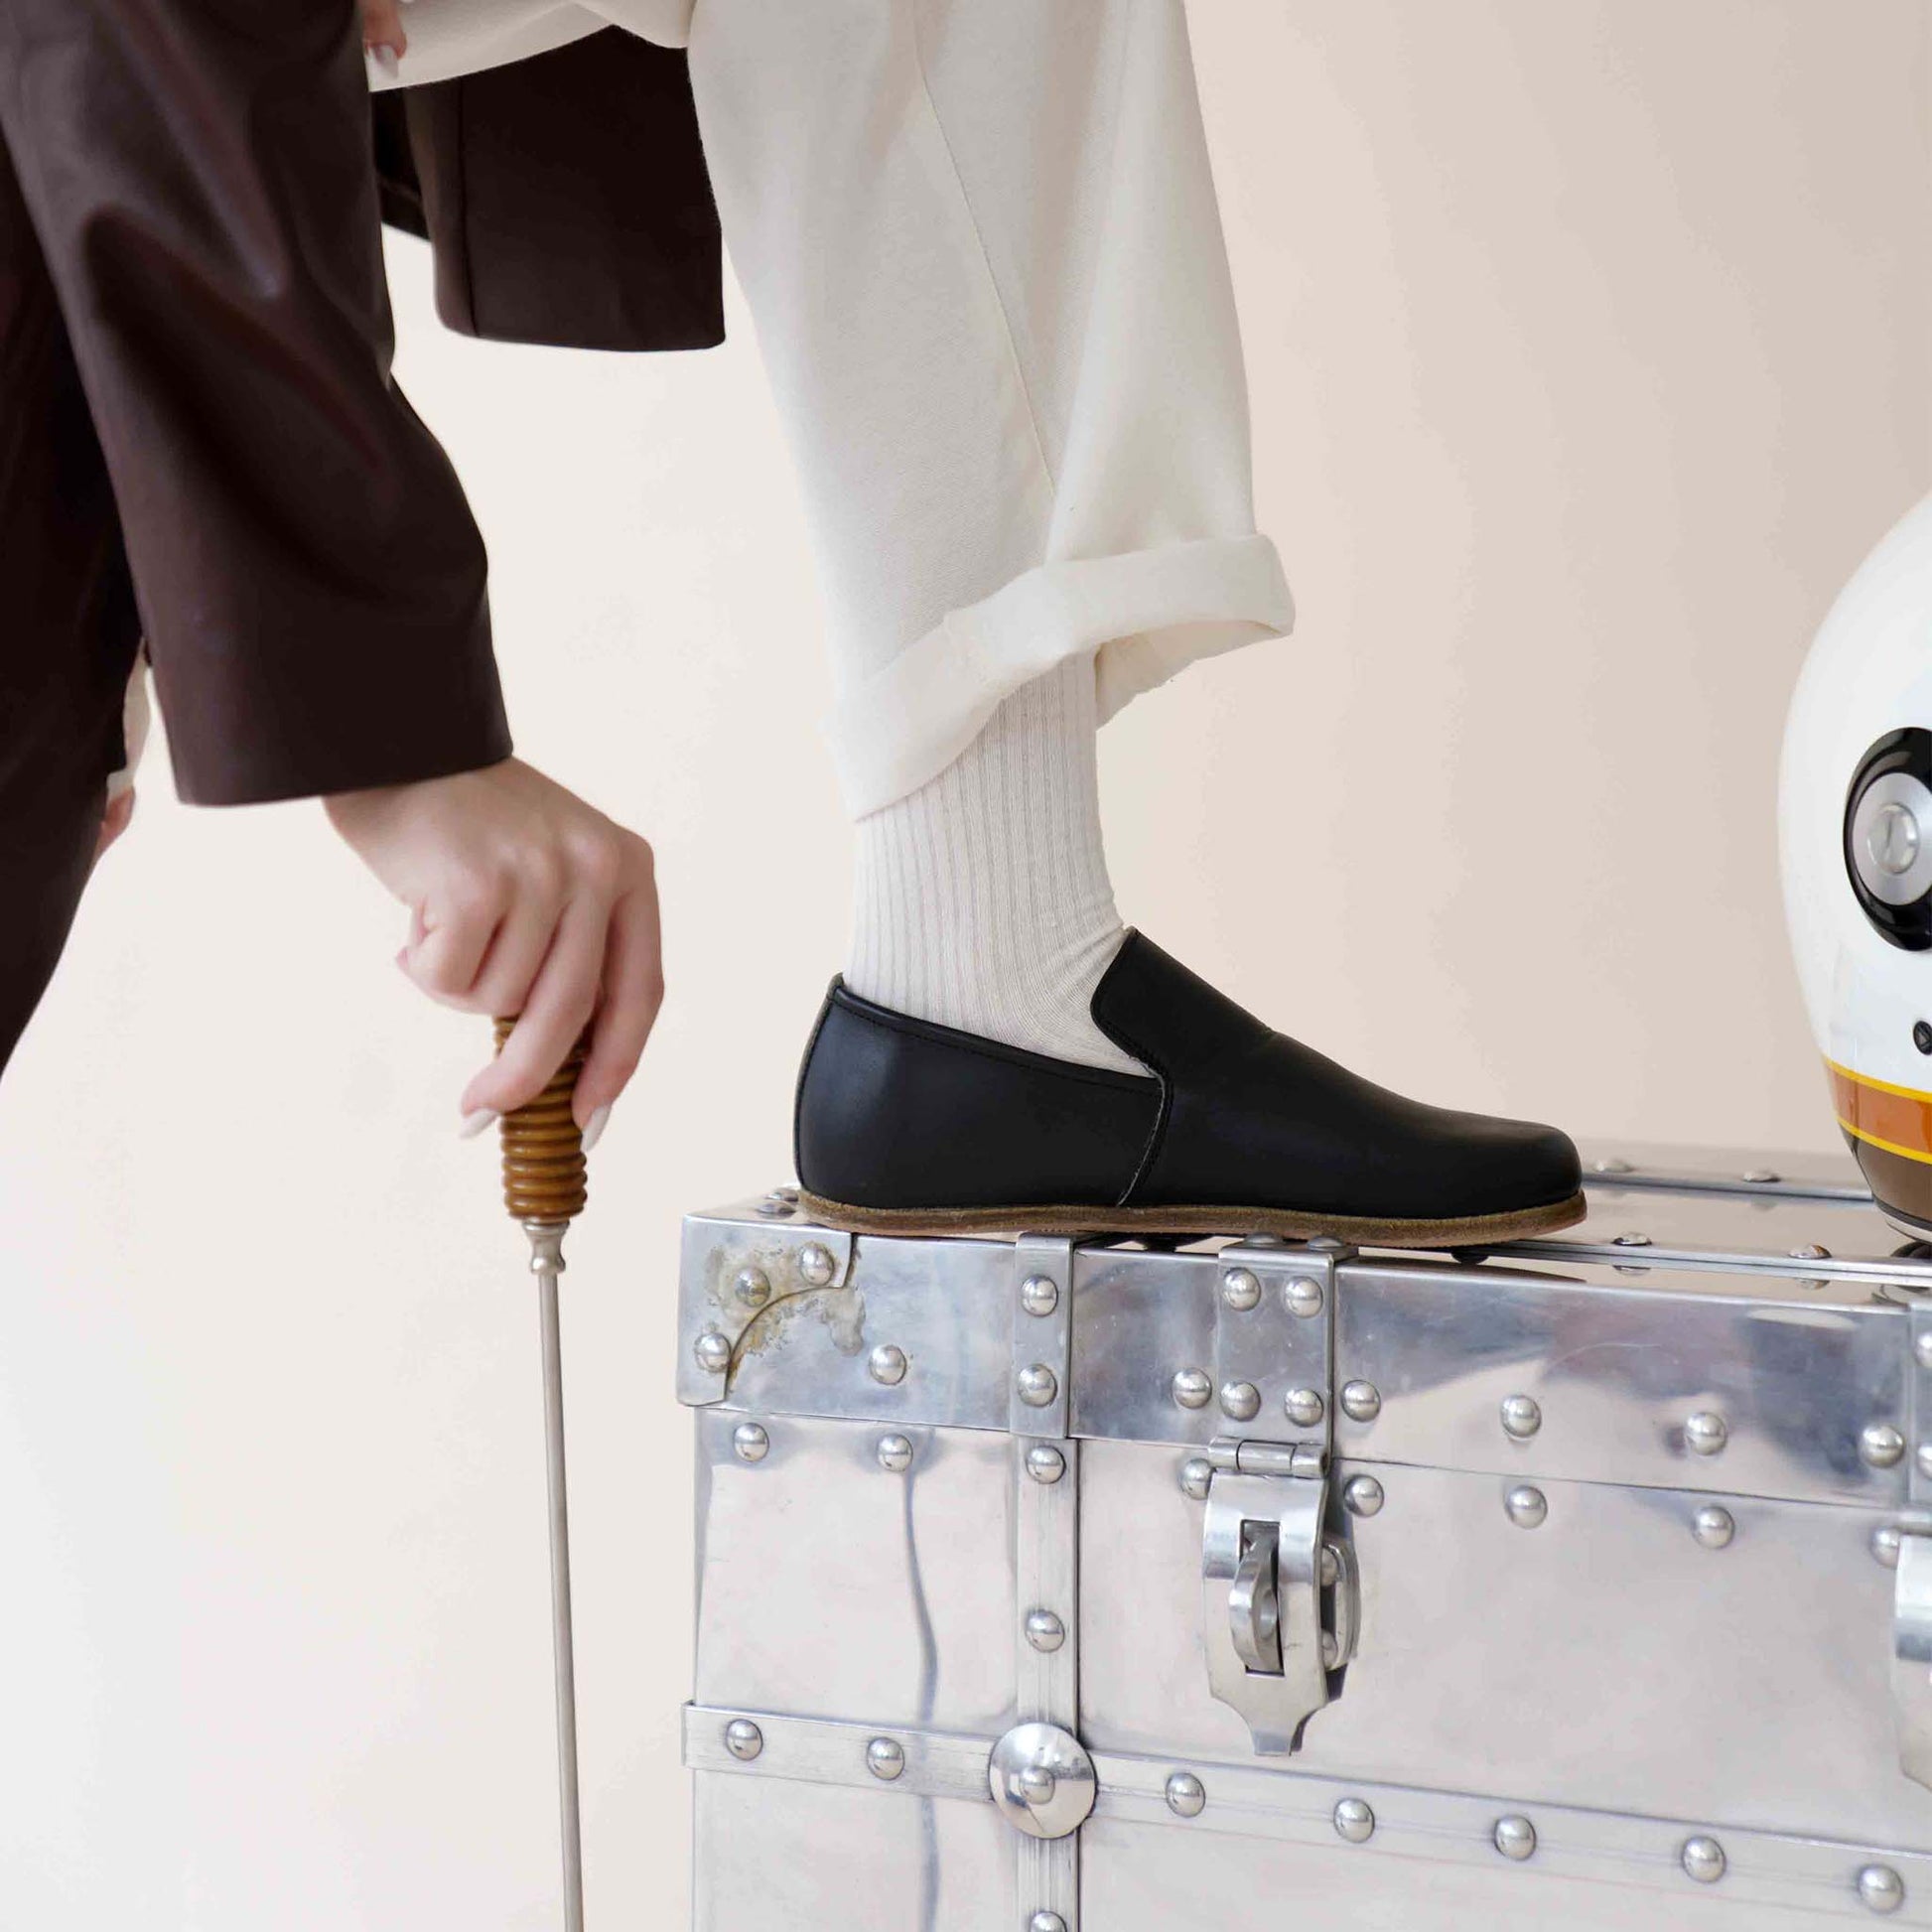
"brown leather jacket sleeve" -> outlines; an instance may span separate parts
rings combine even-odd
[[[416,779],[494,762],[510,751],[488,633],[483,547],[448,460],[390,379],[391,324],[381,263],[366,90],[352,0],[0,0],[0,124],[50,267],[113,483],[182,796],[198,803],[245,802]]]

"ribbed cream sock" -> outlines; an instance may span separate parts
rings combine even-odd
[[[1093,659],[1074,657],[1007,698],[966,752],[924,787],[858,822],[854,928],[845,982],[857,994],[895,1010],[1064,1060],[1134,1072],[1147,1070],[1101,1035],[1090,1017],[1088,1002],[1124,936],[1104,858],[1098,811]]]

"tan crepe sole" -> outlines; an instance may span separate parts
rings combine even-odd
[[[1497,1214],[1433,1219],[1380,1219],[1253,1207],[1200,1206],[1141,1207],[1046,1206],[956,1209],[872,1209],[844,1204],[801,1192],[799,1205],[814,1218],[843,1231],[900,1235],[954,1235],[995,1232],[1152,1234],[1191,1236],[1265,1234],[1297,1239],[1326,1235],[1360,1246],[1436,1249],[1484,1246],[1573,1226],[1585,1217],[1587,1205],[1582,1191],[1564,1201]]]

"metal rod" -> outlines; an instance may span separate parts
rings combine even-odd
[[[553,1636],[565,1924],[566,1932],[584,1932],[584,1914],[569,1539],[558,1278],[563,1269],[561,1225],[526,1224],[532,1245],[532,1270],[538,1278],[543,1370]]]

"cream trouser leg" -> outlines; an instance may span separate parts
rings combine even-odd
[[[855,817],[878,811],[938,775],[973,741],[1003,698],[1071,657],[1093,655],[1101,719],[1196,657],[1287,630],[1293,611],[1274,546],[1253,530],[1246,393],[1229,277],[1179,0],[698,0],[689,20],[690,72],[728,248],[748,300],[802,483],[828,600],[836,694],[830,734],[846,803]]]

